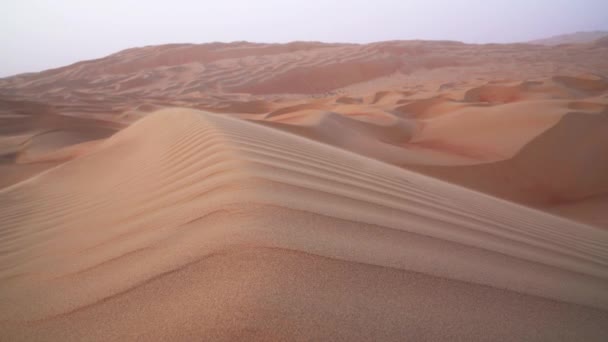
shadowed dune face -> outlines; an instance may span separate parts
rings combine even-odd
[[[608,69],[608,48],[601,42],[556,47],[524,44],[469,45],[456,42],[395,41],[364,45],[305,42],[286,44],[177,44],[130,49],[102,58],[48,71],[0,79],[0,340],[193,340],[204,336],[214,340],[568,340],[605,341],[608,337]]]
[[[90,150],[100,141],[110,136],[125,126],[112,120],[107,120],[57,114],[58,110],[49,105],[27,100],[12,100],[4,97],[0,101],[1,108],[0,115],[0,187],[5,187],[27,179],[39,173],[85,153]]]
[[[484,180],[478,183],[479,190],[499,194],[503,197],[519,202],[530,204],[548,205],[565,203],[605,194],[608,190],[608,179],[604,176],[608,170],[608,160],[606,154],[596,146],[608,146],[608,116],[600,114],[592,114],[570,113],[561,119],[559,123],[534,139],[529,143],[512,158],[499,162],[480,165],[444,168],[430,168],[422,172],[433,174],[443,173],[442,177],[448,178],[457,183],[475,184],[472,179]],[[457,180],[456,177],[470,177],[472,181]],[[492,189],[484,189],[485,185]]]

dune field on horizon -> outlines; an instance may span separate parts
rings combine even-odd
[[[229,341],[608,341],[608,37],[578,44],[468,44],[450,41],[392,41],[367,44],[332,44],[319,42],[174,44],[133,48],[99,59],[79,62],[65,67],[0,79],[0,341],[210,340]]]

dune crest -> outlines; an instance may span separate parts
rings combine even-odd
[[[324,340],[607,341],[608,335],[608,48],[602,38],[593,43],[554,46],[530,44],[469,44],[445,41],[394,41],[361,45],[300,42],[285,44],[236,43],[176,44],[129,49],[109,56],[42,72],[0,79],[0,340],[23,341],[144,340]]]
[[[354,328],[365,323],[367,336],[384,336],[388,339],[423,336],[472,338],[518,336],[545,339],[564,335],[598,340],[606,335],[608,271],[608,232],[529,209],[287,133],[229,117],[181,109],[152,114],[106,141],[95,152],[67,163],[28,181],[0,191],[2,292],[2,328],[12,339],[33,340],[49,338],[76,340],[84,334],[92,339],[117,338],[143,333],[158,340],[189,336],[215,336],[221,339],[233,339],[251,328],[258,336],[332,339],[337,324]],[[480,315],[477,322],[436,331],[429,322],[403,313],[400,308],[417,305],[417,315],[435,317],[431,324],[448,324],[453,318],[442,315],[431,299],[436,290],[451,301],[462,294],[472,302],[452,308],[466,315]],[[379,292],[365,290],[352,297],[323,298],[346,284],[377,287]],[[551,312],[541,321],[552,329],[522,325],[539,311]],[[167,310],[181,310],[173,322],[156,330],[148,329],[164,318]],[[369,301],[386,301],[390,292],[392,304],[377,312],[364,308]],[[492,330],[486,327],[504,319],[504,309],[519,313]],[[363,307],[351,316],[334,316],[354,305]],[[475,306],[491,295],[501,306]],[[178,287],[152,300],[168,282]],[[125,305],[140,305],[137,314],[124,312]],[[310,278],[306,272],[328,278],[322,282]],[[320,300],[329,302],[320,307],[307,307]],[[56,201],[55,208],[36,205]],[[106,327],[96,334],[92,324]],[[388,283],[376,283],[374,278],[386,279]],[[315,322],[306,323],[311,314]]]

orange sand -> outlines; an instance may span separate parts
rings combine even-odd
[[[308,43],[274,44],[180,44],[130,49],[104,58],[39,73],[0,79],[0,340],[18,341],[199,340],[323,340],[606,341],[608,335],[608,47],[600,41],[566,48],[535,45],[470,45],[454,42],[388,42],[365,45]]]

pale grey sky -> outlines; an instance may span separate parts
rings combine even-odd
[[[608,30],[608,0],[301,0],[163,0],[0,0],[0,13],[4,13],[0,25],[0,77],[25,72],[39,71],[87,59],[98,58],[127,48],[154,44],[245,40],[259,42],[284,42],[298,40],[311,40],[331,42],[365,42],[402,39],[443,39],[477,43],[523,41],[577,31]]]

